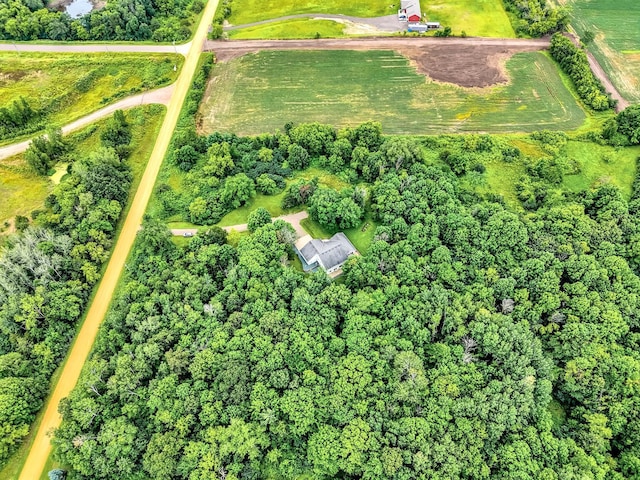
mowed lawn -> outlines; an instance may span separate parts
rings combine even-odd
[[[232,25],[239,25],[296,14],[307,13],[320,13],[339,14],[362,17],[372,17],[396,14],[400,4],[400,0],[314,0],[302,2],[298,0],[233,0],[232,7],[232,13],[228,20]]]
[[[405,57],[390,51],[357,52],[353,51],[265,51],[216,65],[199,113],[202,134],[221,131],[243,134],[256,134],[282,129],[286,122],[302,123],[316,121],[340,126],[353,125],[372,120],[380,121],[386,134],[434,134],[450,132],[528,132],[542,129],[569,130],[580,128],[587,116],[562,81],[554,63],[543,53],[521,53],[511,58],[506,64],[511,80],[509,84],[481,89],[466,89],[450,84],[437,83],[417,73]]]
[[[174,65],[181,66],[183,59],[181,55],[165,54],[82,54],[21,53],[1,52],[0,60],[0,107],[9,106],[12,101],[24,97],[34,109],[44,111],[45,123],[63,125],[127,96],[172,83],[179,72],[174,72]],[[0,144],[12,143],[14,140],[4,139]]]
[[[318,20],[307,18],[299,18],[239,29],[228,31],[229,38],[236,40],[243,39],[298,39],[313,38],[318,35],[323,38],[335,38],[345,36],[344,32],[345,28],[343,24],[329,20]]]
[[[516,36],[504,7],[502,0],[422,0],[421,4],[423,12],[429,21],[438,21],[444,26],[450,26],[454,35],[459,35],[463,32],[470,36],[512,38]]]
[[[609,74],[613,82],[625,98],[633,102],[640,102],[640,0],[568,0],[567,4],[572,8],[572,24],[580,36],[588,29],[597,34],[596,41],[589,47]]]

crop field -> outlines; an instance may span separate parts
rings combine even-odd
[[[228,20],[231,24],[238,25],[303,13],[318,13],[339,14],[362,17],[372,17],[388,15],[396,13],[400,2],[396,1],[394,5],[387,0],[314,0],[302,2],[295,0],[233,0],[232,7],[232,13]]]
[[[459,35],[464,31],[467,35],[474,36],[509,38],[516,36],[501,0],[422,0],[421,6],[429,21],[438,21],[444,26],[450,26],[454,35]]]
[[[11,225],[14,217],[18,215],[29,217],[32,211],[42,206],[45,199],[65,172],[65,165],[61,165],[56,168],[57,174],[51,177],[37,176],[26,163],[22,154],[0,161],[0,220],[0,232],[5,233],[12,231]],[[129,160],[135,184],[141,177],[152,149],[156,135],[164,115],[164,107],[156,105],[150,105],[131,109],[126,112],[127,118],[132,126],[132,153]],[[77,155],[87,154],[100,147],[100,134],[107,118],[82,130],[70,135],[69,139],[76,144],[74,150]]]
[[[237,40],[242,39],[296,39],[313,38],[318,35],[323,38],[335,38],[344,36],[345,25],[329,20],[319,20],[307,18],[299,18],[239,29],[230,31],[229,38]]]
[[[430,134],[464,132],[528,132],[542,129],[571,130],[580,127],[587,117],[563,82],[554,63],[542,53],[524,53],[513,56],[506,65],[511,80],[508,84],[481,89],[465,89],[454,85],[434,82],[417,73],[405,57],[390,51],[357,52],[353,51],[267,51],[245,56],[216,66],[199,112],[198,121],[202,132],[226,131],[241,134],[256,134],[282,128],[286,122],[302,123],[316,121],[340,126],[355,125],[371,120],[379,120],[387,134]]]
[[[183,56],[164,54],[159,55],[149,54],[142,55],[132,54],[88,54],[80,56],[72,54],[17,53],[3,52],[0,56],[0,107],[10,105],[12,101],[24,96],[33,108],[43,112],[43,120],[48,124],[63,125],[124,97],[172,83],[179,72],[174,72],[174,65],[181,66]],[[14,140],[5,139],[0,144],[12,143]]]
[[[590,30],[596,33],[596,40],[589,48],[609,74],[613,82],[625,98],[633,102],[640,102],[640,3],[636,0],[564,0],[572,9],[572,24],[580,36],[586,31]]]

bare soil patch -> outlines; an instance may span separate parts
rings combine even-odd
[[[539,48],[531,47],[514,49],[500,46],[448,45],[437,46],[417,49],[409,48],[400,48],[396,50],[411,60],[419,72],[437,81],[450,83],[469,88],[478,87],[482,88],[505,83],[509,81],[505,66],[506,61],[515,53],[540,50]]]

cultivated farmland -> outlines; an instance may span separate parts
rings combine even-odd
[[[242,134],[256,134],[281,128],[288,120],[297,123],[315,121],[339,125],[354,125],[373,119],[381,122],[387,134],[433,134],[447,132],[525,132],[543,129],[570,130],[582,126],[586,116],[571,93],[564,85],[553,62],[543,53],[522,53],[514,55],[506,64],[510,83],[481,89],[467,89],[451,84],[434,82],[417,72],[405,57],[390,51],[357,52],[353,51],[263,51],[216,65],[199,114],[201,132],[226,131]]]
[[[23,96],[35,110],[42,112],[41,123],[64,125],[123,97],[171,83],[175,80],[177,74],[174,70],[174,64],[178,67],[182,64],[182,56],[163,54],[159,55],[147,54],[143,56],[132,54],[87,54],[80,57],[74,54],[20,53],[2,52],[0,56],[0,63],[2,67],[0,74],[0,107],[8,105]],[[4,139],[0,144],[12,143],[14,140]]]
[[[640,17],[640,3],[636,0],[570,0],[566,2],[572,9],[572,24],[580,36],[588,29],[596,34],[596,40],[590,47],[596,57],[607,71],[614,84],[626,99],[633,102],[640,101],[640,27],[638,21]]]

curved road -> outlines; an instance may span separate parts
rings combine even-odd
[[[61,417],[58,411],[59,402],[69,394],[76,384],[84,364],[90,352],[99,328],[106,313],[120,276],[135,239],[155,183],[156,178],[178,120],[179,114],[196,71],[203,43],[218,4],[218,0],[209,0],[206,6],[191,44],[167,109],[167,112],[153,150],[108,264],[89,309],[85,320],[72,346],[58,381],[48,402],[41,422],[20,475],[20,480],[35,480],[40,478],[51,450],[51,444],[47,433],[60,425]]]
[[[62,127],[62,131],[65,135],[110,115],[117,110],[122,110],[141,105],[154,104],[161,104],[168,105],[171,99],[174,89],[174,84],[163,88],[128,97],[94,112],[66,125]],[[23,152],[27,149],[33,139],[29,139],[18,143],[15,143],[0,147],[0,161]]]
[[[331,14],[320,14],[305,13],[301,14],[291,15],[239,25],[228,25],[224,27],[224,31],[228,31],[257,26],[294,19],[305,18],[321,19],[341,21],[347,21],[371,26],[382,32],[398,32],[406,29],[406,26],[398,21],[397,14],[395,14],[379,17],[359,17]]]

